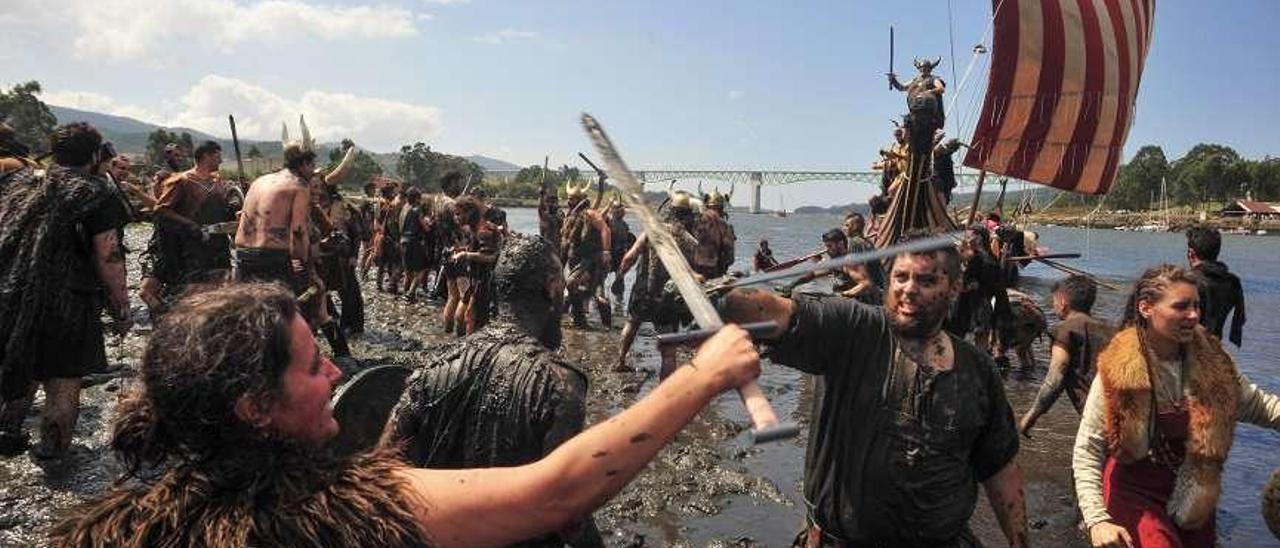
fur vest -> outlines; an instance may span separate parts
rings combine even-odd
[[[1165,508],[1178,527],[1189,530],[1199,529],[1214,515],[1221,488],[1220,484],[1222,469],[1233,441],[1240,391],[1233,360],[1222,348],[1220,342],[1198,326],[1194,339],[1184,347],[1188,362],[1186,385],[1189,389],[1185,401],[1189,414],[1188,436],[1186,440],[1184,460],[1177,471],[1174,489]],[[1131,326],[1118,333],[1098,357],[1098,371],[1105,397],[1105,429],[1109,452],[1119,463],[1126,464],[1146,459],[1149,454],[1154,391],[1146,358],[1142,352],[1137,329]]]
[[[133,548],[202,546],[207,547],[286,546],[329,547],[426,547],[427,540],[406,499],[409,495],[394,471],[405,466],[387,451],[381,451],[323,464],[301,458],[263,455],[258,469],[250,471],[251,480],[228,483],[190,464],[171,469],[153,482],[117,491],[84,508],[52,532],[53,547],[116,547]]]

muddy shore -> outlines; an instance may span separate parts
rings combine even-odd
[[[813,386],[805,376],[766,363],[762,386],[782,415],[802,424],[800,438],[754,448],[745,441],[745,416],[735,395],[724,395],[682,432],[634,482],[594,515],[609,546],[786,546],[804,517],[801,484],[807,413]],[[0,546],[44,545],[48,528],[75,506],[106,491],[120,470],[104,447],[111,417],[120,392],[132,380],[150,327],[144,317],[135,330],[121,341],[109,336],[107,351],[114,371],[89,378],[71,454],[59,461],[41,462],[25,454],[0,459]],[[1064,432],[1077,420],[1067,405],[1058,405],[1042,419],[1035,439],[1025,441],[1019,460],[1024,470],[1032,543],[1038,546],[1079,546],[1084,541],[1077,529],[1068,479],[1070,441]],[[653,388],[658,356],[644,329],[631,356],[638,373],[611,373],[619,331],[602,330],[593,316],[591,330],[576,330],[566,325],[563,353],[590,376],[589,423],[602,421]],[[439,329],[437,304],[410,305],[390,295],[376,292],[371,282],[364,284],[368,322],[365,336],[351,341],[356,360],[342,363],[348,375],[360,368],[385,363],[416,364],[423,349],[446,338]],[[972,526],[988,546],[1006,544],[982,496]],[[126,241],[132,250],[142,250],[150,227],[134,225],[129,228]],[[1035,390],[1009,390],[1015,411],[1026,409]],[[130,287],[137,305],[137,252],[129,254]],[[1038,378],[1010,379],[1009,383],[1038,384]],[[1038,343],[1037,350],[1043,363],[1048,350]],[[28,419],[28,431],[34,431],[35,415]],[[43,403],[38,397],[35,413]]]

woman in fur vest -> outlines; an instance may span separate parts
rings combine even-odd
[[[1147,270],[1137,282],[1126,304],[1122,328],[1098,357],[1098,371],[1088,396],[1075,444],[1073,468],[1079,504],[1093,547],[1210,547],[1215,545],[1215,510],[1220,493],[1222,470],[1231,446],[1237,420],[1280,430],[1280,398],[1263,391],[1243,377],[1218,340],[1199,326],[1200,306],[1197,287],[1188,270],[1169,264]]]

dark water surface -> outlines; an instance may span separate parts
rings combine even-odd
[[[742,462],[746,472],[770,479],[790,502],[790,506],[749,496],[730,497],[722,510],[706,517],[684,517],[677,523],[657,520],[646,536],[660,545],[673,543],[716,544],[743,537],[767,546],[786,546],[803,521],[802,475],[806,430],[797,439],[751,448]],[[1075,529],[1076,516],[1069,483],[1070,453],[1079,417],[1063,397],[1039,422],[1031,440],[1024,440],[1019,460],[1024,470],[1033,544],[1040,546],[1076,546],[1084,544],[1084,536]],[[1280,238],[1249,236],[1225,236],[1221,258],[1243,279],[1249,313],[1243,349],[1228,346],[1249,378],[1271,392],[1280,392],[1280,295]],[[1081,252],[1084,258],[1067,262],[1112,282],[1124,291],[1100,290],[1095,315],[1118,322],[1128,286],[1144,268],[1165,262],[1185,265],[1185,236],[1179,232],[1158,234],[1032,226],[1040,235],[1040,243],[1056,252]],[[1259,492],[1272,471],[1280,465],[1280,434],[1250,425],[1240,425],[1225,473],[1224,492],[1218,515],[1219,536],[1227,546],[1270,546],[1279,544],[1261,520]],[[778,260],[808,253],[820,247],[820,233],[839,224],[837,216],[799,215],[783,218],[761,215],[735,214],[731,219],[738,236],[736,270],[749,271],[751,256],[760,237],[767,237]],[[760,383],[779,413],[807,427],[807,413],[812,397],[812,382],[802,373],[766,363]],[[1033,402],[1048,361],[1047,338],[1035,345],[1040,367],[1034,374],[1008,378],[1006,388],[1016,414],[1024,412]],[[1023,271],[1022,290],[1036,297],[1048,314],[1051,327],[1056,321],[1046,295],[1051,284],[1064,275],[1037,263]],[[984,498],[980,498],[973,526],[987,545],[1005,545]],[[736,396],[727,393],[716,403],[714,412],[724,420],[746,422],[746,416]],[[511,210],[508,215],[513,229],[536,232],[536,210]],[[650,341],[641,336],[633,352],[651,355],[656,352]],[[746,449],[748,444],[740,437],[732,441]],[[638,233],[637,221],[629,216],[628,221]],[[652,379],[639,392],[650,390]]]

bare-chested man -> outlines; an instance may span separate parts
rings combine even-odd
[[[310,193],[307,185],[315,170],[315,152],[304,149],[300,143],[289,143],[284,150],[285,169],[263,176],[253,182],[246,197],[235,239],[236,276],[238,280],[260,280],[286,283],[298,293],[308,287],[307,264],[309,259],[310,241],[309,229]]]

